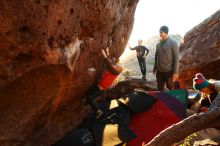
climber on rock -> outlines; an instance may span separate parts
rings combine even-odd
[[[104,58],[106,66],[106,69],[101,76],[97,84],[91,89],[89,91],[86,98],[86,101],[90,106],[96,113],[98,115],[95,117],[99,118],[103,113],[103,111],[102,110],[98,108],[98,106],[94,100],[94,99],[100,95],[107,89],[112,86],[112,84],[117,77],[122,71],[123,70],[121,66],[119,64],[119,59],[117,59],[114,57],[110,57],[109,49],[107,46],[106,50],[102,50],[102,54]]]

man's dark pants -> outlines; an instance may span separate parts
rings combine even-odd
[[[140,69],[141,69],[142,75],[146,75],[146,62],[144,57],[140,57],[142,58],[137,58],[139,63]]]
[[[100,88],[96,85],[97,86],[94,86],[87,91],[85,99],[86,103],[88,103],[92,109],[96,112],[100,109],[99,108],[96,102],[94,101],[95,99],[96,98],[102,94],[104,93],[104,91],[99,89]]]
[[[159,91],[164,91],[164,88],[166,82],[166,85],[169,90],[173,90],[174,86],[173,77],[173,71],[165,72],[163,72],[157,71],[156,75],[157,81],[157,87]]]

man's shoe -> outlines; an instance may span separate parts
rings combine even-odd
[[[103,111],[99,109],[96,113],[96,119],[98,119],[102,116],[104,112]]]
[[[143,80],[147,80],[145,75],[143,75],[142,78]]]

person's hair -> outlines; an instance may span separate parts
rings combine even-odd
[[[139,43],[141,43],[142,45],[143,41],[144,40],[139,39],[138,42]]]
[[[168,27],[164,25],[165,26],[161,26],[159,30],[160,33],[163,32],[167,34],[168,34],[169,30],[169,28]]]

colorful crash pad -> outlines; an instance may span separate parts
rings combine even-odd
[[[185,90],[174,90],[165,92],[158,91],[146,92],[150,95],[158,99],[157,101],[151,108],[144,112],[132,115],[131,120],[129,124],[129,128],[138,136],[136,138],[132,140],[127,143],[127,146],[141,146],[143,142],[147,143],[163,130],[172,125],[173,124],[177,123],[186,117],[186,106],[188,94],[189,93]]]

